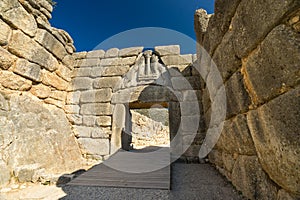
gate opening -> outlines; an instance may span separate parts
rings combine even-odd
[[[170,139],[169,118],[169,114],[168,103],[148,104],[147,106],[136,103],[131,103],[129,111],[129,120],[130,124],[128,125],[126,130],[122,131],[122,149],[126,150],[143,149],[151,147],[170,147]]]

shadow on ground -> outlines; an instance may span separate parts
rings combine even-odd
[[[66,182],[71,180],[71,178],[79,177],[85,170],[80,170],[72,174],[70,179],[66,179],[62,177],[58,183],[58,186],[61,187],[66,194],[61,200],[93,200],[97,199],[118,200],[130,200],[141,199],[145,200],[152,199],[158,199],[165,200],[163,199],[186,200],[201,200],[238,200],[243,198],[224,177],[223,177],[209,164],[188,164],[176,162],[171,165],[171,190],[151,189],[127,188],[97,187],[91,186],[70,185]],[[149,147],[141,150],[144,152],[155,151],[158,147]],[[139,150],[133,150],[138,152]]]

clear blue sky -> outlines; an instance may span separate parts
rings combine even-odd
[[[209,13],[213,13],[214,0],[126,0],[110,0],[106,1],[100,0],[55,0],[57,3],[52,14],[54,16],[50,21],[52,26],[66,30],[71,35],[74,40],[77,51],[88,51],[96,48],[100,48],[106,50],[112,47],[116,47],[121,48],[133,46],[142,46],[150,48],[156,45],[181,44],[182,48],[182,53],[193,53],[195,47],[191,44],[191,40],[195,40],[193,21],[193,16],[196,9],[202,8],[206,9]],[[158,28],[143,28],[141,27],[160,27]]]

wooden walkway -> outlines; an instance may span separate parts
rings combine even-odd
[[[106,161],[103,163],[95,166],[72,181],[68,185],[94,186],[107,187],[114,187],[137,188],[157,189],[161,189],[170,190],[170,149],[165,147],[163,148],[159,148],[159,150],[151,148],[147,148],[142,150],[134,150],[129,152],[122,150],[119,151]]]

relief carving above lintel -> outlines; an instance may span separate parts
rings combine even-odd
[[[139,81],[145,81],[156,80],[158,77],[159,79],[159,72],[158,67],[159,61],[158,56],[153,53],[153,52],[149,50],[144,52],[140,62],[139,65],[139,70],[138,77]]]
[[[166,66],[163,65],[160,61],[159,56],[154,53],[153,51],[149,50],[147,50],[139,55],[134,66],[132,66],[129,72],[123,77],[121,85],[119,89],[133,87],[141,85],[154,84],[160,85],[169,86],[171,85],[170,80],[170,76]]]

